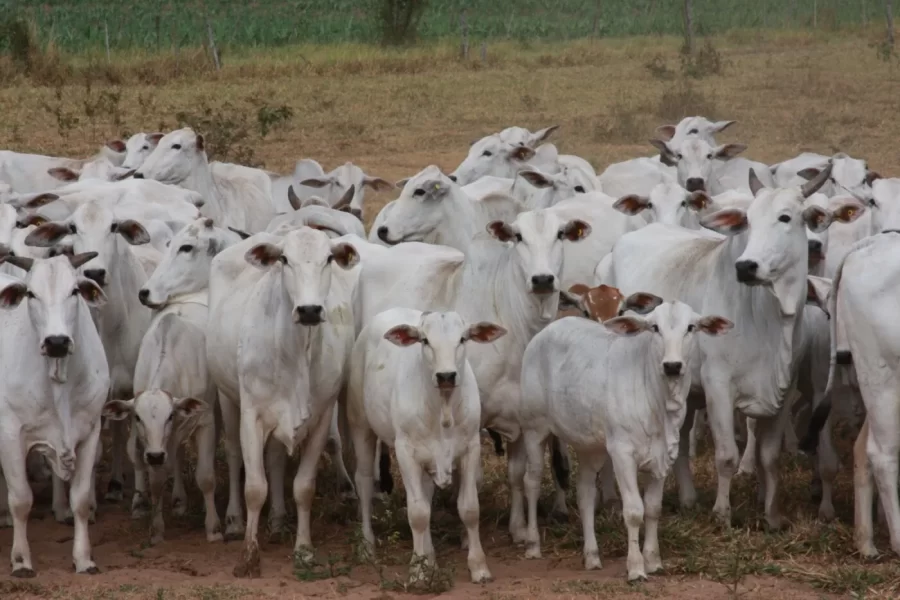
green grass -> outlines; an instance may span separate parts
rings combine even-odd
[[[182,2],[151,0],[140,3],[126,3],[116,0],[0,0],[0,14],[18,13],[36,24],[43,41],[51,39],[65,51],[103,50],[106,23],[112,49],[160,50],[175,47],[197,47],[207,42],[207,14],[212,24],[218,44],[228,53],[237,48],[278,46],[305,43],[371,43],[379,40],[378,0],[259,0],[249,3],[232,0],[186,0]],[[465,7],[471,44],[500,39],[535,40],[567,40],[598,36],[621,36],[651,34],[679,34],[682,30],[681,1],[671,0],[428,0],[418,31],[424,41],[459,36],[461,12]],[[817,27],[825,30],[862,24],[864,20],[880,27],[883,22],[883,0],[694,0],[695,24],[698,33],[718,33],[735,28]],[[0,38],[0,51],[6,43]]]

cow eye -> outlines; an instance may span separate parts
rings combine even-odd
[[[173,420],[174,416],[174,412],[172,412],[168,415],[167,420],[167,422],[171,422]]]
[[[681,202],[681,207],[687,207],[687,202],[686,200]]]
[[[29,289],[26,293],[27,298],[32,299],[36,298],[35,297],[35,296]]]
[[[867,204],[871,207],[877,207],[877,203],[875,199],[873,198],[869,200],[868,200]]]
[[[493,154],[491,151],[487,150],[485,150],[482,154],[482,156],[487,157],[493,156],[491,155]]]
[[[72,294],[71,294],[73,297],[79,295],[80,291],[79,288],[75,287],[77,288],[73,289]]]
[[[694,324],[690,324],[687,328],[688,333],[689,332],[691,332],[695,331],[696,327]]]
[[[326,264],[330,264],[333,262],[334,258],[334,256],[333,255],[329,255],[326,260]]]
[[[658,333],[659,331],[658,325],[654,324],[651,327],[651,331],[655,333]]]
[[[778,220],[783,223],[788,223],[791,221],[791,217],[788,215],[783,215],[779,216]]]
[[[688,134],[697,134],[699,133],[698,129],[694,128],[690,130],[689,130]]]
[[[179,252],[184,253],[188,253],[192,251],[193,251],[194,247],[193,245],[185,244],[186,245],[182,245],[179,249]]]
[[[708,153],[706,158],[708,159],[712,159],[713,157],[712,153]]]
[[[677,160],[681,160],[683,159],[683,155],[680,153],[676,153],[676,155],[675,155]]]
[[[76,234],[77,232],[77,228],[75,224],[73,223],[69,225],[69,229],[72,234]]]
[[[460,344],[464,344],[467,341],[465,337],[461,337],[460,340]]]
[[[182,148],[181,144],[174,144],[172,147],[173,150],[179,150]]]
[[[137,423],[142,423],[142,421],[140,417],[137,413],[134,413],[134,417]]]
[[[515,236],[515,238],[517,242],[521,242],[523,238],[522,237],[521,233],[516,233]]]
[[[579,185],[578,185],[574,187],[574,191],[577,193],[585,193],[585,189],[583,186]]]
[[[413,196],[424,196],[426,192],[425,191],[425,190],[421,188],[418,188],[413,192]]]
[[[426,337],[421,339],[421,344],[424,346],[429,346],[429,343]]]
[[[287,257],[282,254],[279,258],[279,260],[283,263],[281,264],[287,265],[288,263]]]
[[[836,184],[836,181],[834,177],[829,177],[829,181],[833,184]]]
[[[149,146],[147,145],[146,145],[142,147],[142,150],[149,150]]]

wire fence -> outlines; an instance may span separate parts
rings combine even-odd
[[[72,52],[137,49],[153,52],[175,48],[205,45],[213,35],[220,48],[271,47],[305,43],[376,43],[380,40],[379,4],[384,0],[313,0],[265,1],[205,0],[123,2],[119,0],[0,0],[0,15],[17,15],[35,23],[41,42],[52,40],[59,48]],[[418,38],[425,41],[460,36],[463,21],[472,41],[514,40],[549,41],[648,34],[682,34],[684,0],[427,0],[418,28]],[[736,28],[804,28],[830,30],[854,26],[883,26],[886,5],[893,0],[693,0],[694,31],[699,35],[719,33]]]

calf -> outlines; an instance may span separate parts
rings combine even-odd
[[[658,297],[654,303],[659,304],[646,318],[627,316],[613,318],[600,325],[581,319],[565,318],[548,326],[531,340],[522,362],[522,429],[528,464],[524,482],[529,508],[526,557],[540,559],[540,540],[535,517],[542,465],[542,444],[551,433],[574,447],[579,460],[577,496],[583,525],[585,569],[595,569],[601,566],[594,528],[594,515],[597,475],[610,457],[623,501],[623,515],[628,534],[627,580],[635,581],[661,569],[657,535],[665,477],[678,454],[680,430],[685,419],[687,395],[691,384],[691,363],[697,360],[694,331],[716,336],[732,328],[732,322],[717,316],[700,317],[686,304],[678,302],[660,304]],[[639,469],[651,475],[642,500],[637,478]],[[639,529],[645,525],[643,556],[639,546]],[[631,341],[618,338],[645,333]]]
[[[430,534],[430,516],[434,485],[444,489],[451,484],[455,464],[459,464],[460,486],[458,501],[459,515],[467,530],[468,565],[472,582],[479,583],[491,580],[479,534],[479,511],[476,482],[480,469],[480,441],[481,407],[477,382],[466,357],[465,342],[489,343],[505,334],[507,330],[485,321],[468,326],[457,313],[423,312],[411,309],[394,308],[376,315],[361,333],[353,349],[348,396],[348,417],[357,459],[356,484],[360,499],[364,538],[374,548],[371,514],[373,487],[373,462],[377,437],[395,449],[407,497],[407,509],[414,545],[409,579],[415,583],[428,579],[426,568],[434,568],[435,553]],[[416,345],[416,351],[404,349]]]
[[[77,276],[76,269],[96,256],[95,252],[70,257],[61,256],[37,260],[21,257],[7,257],[7,261],[28,272],[24,280],[4,276],[0,277],[0,327],[3,332],[3,346],[0,350],[0,423],[0,463],[8,488],[9,507],[14,527],[11,555],[12,575],[19,577],[33,577],[34,573],[26,529],[33,498],[26,474],[26,456],[30,448],[47,456],[56,477],[71,484],[69,497],[74,520],[73,562],[77,573],[97,573],[98,569],[92,558],[88,527],[91,504],[92,476],[99,443],[101,412],[109,386],[109,370],[101,341],[90,315],[89,307],[100,307],[107,298],[96,282]]]

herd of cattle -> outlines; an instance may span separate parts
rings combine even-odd
[[[473,143],[464,161],[449,175],[433,165],[396,184],[400,195],[381,210],[367,235],[362,223],[365,189],[388,190],[395,186],[348,163],[327,173],[314,160],[300,160],[291,176],[206,159],[203,136],[186,128],[108,143],[95,158],[77,160],[0,151],[0,467],[0,524],[13,527],[12,575],[35,575],[26,531],[34,481],[52,476],[54,517],[74,524],[73,561],[77,573],[96,573],[88,533],[96,511],[95,474],[102,427],[109,427],[112,448],[107,501],[122,500],[126,454],[134,468],[133,517],[150,516],[152,544],[164,539],[162,497],[169,477],[174,478],[172,512],[185,513],[184,445],[195,444],[207,540],[245,539],[235,576],[260,576],[259,525],[266,499],[270,528],[286,527],[284,480],[288,456],[300,451],[292,488],[297,510],[296,557],[312,557],[310,514],[319,462],[325,450],[345,494],[358,497],[366,547],[373,552],[372,505],[375,489],[391,493],[390,447],[402,476],[414,549],[410,579],[422,578],[435,559],[429,523],[434,486],[455,490],[472,581],[491,580],[479,533],[482,430],[508,453],[511,537],[531,559],[541,556],[537,506],[546,449],[550,448],[556,511],[565,512],[570,446],[578,457],[577,502],[583,524],[585,568],[601,566],[594,526],[598,479],[603,501],[620,503],[628,537],[627,578],[632,581],[662,569],[657,533],[665,478],[673,469],[683,507],[696,503],[690,464],[697,435],[708,422],[714,443],[718,486],[714,513],[730,522],[730,483],[737,470],[758,473],[759,495],[769,527],[785,526],[777,498],[781,447],[813,451],[820,519],[833,519],[832,488],[838,461],[831,439],[832,409],[866,414],[854,452],[857,545],[862,555],[874,555],[872,469],[895,553],[900,551],[900,504],[897,491],[900,438],[900,321],[893,320],[900,283],[900,179],[883,179],[857,158],[806,153],[772,166],[743,159],[743,144],[717,144],[713,137],[734,122],[694,117],[656,129],[658,155],[609,165],[599,176],[588,162],[546,143],[555,126],[536,132],[514,126]],[[217,429],[222,428],[230,482],[224,528],[214,505]],[[356,455],[352,480],[342,459],[342,436]],[[638,473],[648,476],[641,495]],[[747,437],[742,457],[736,440]]]

